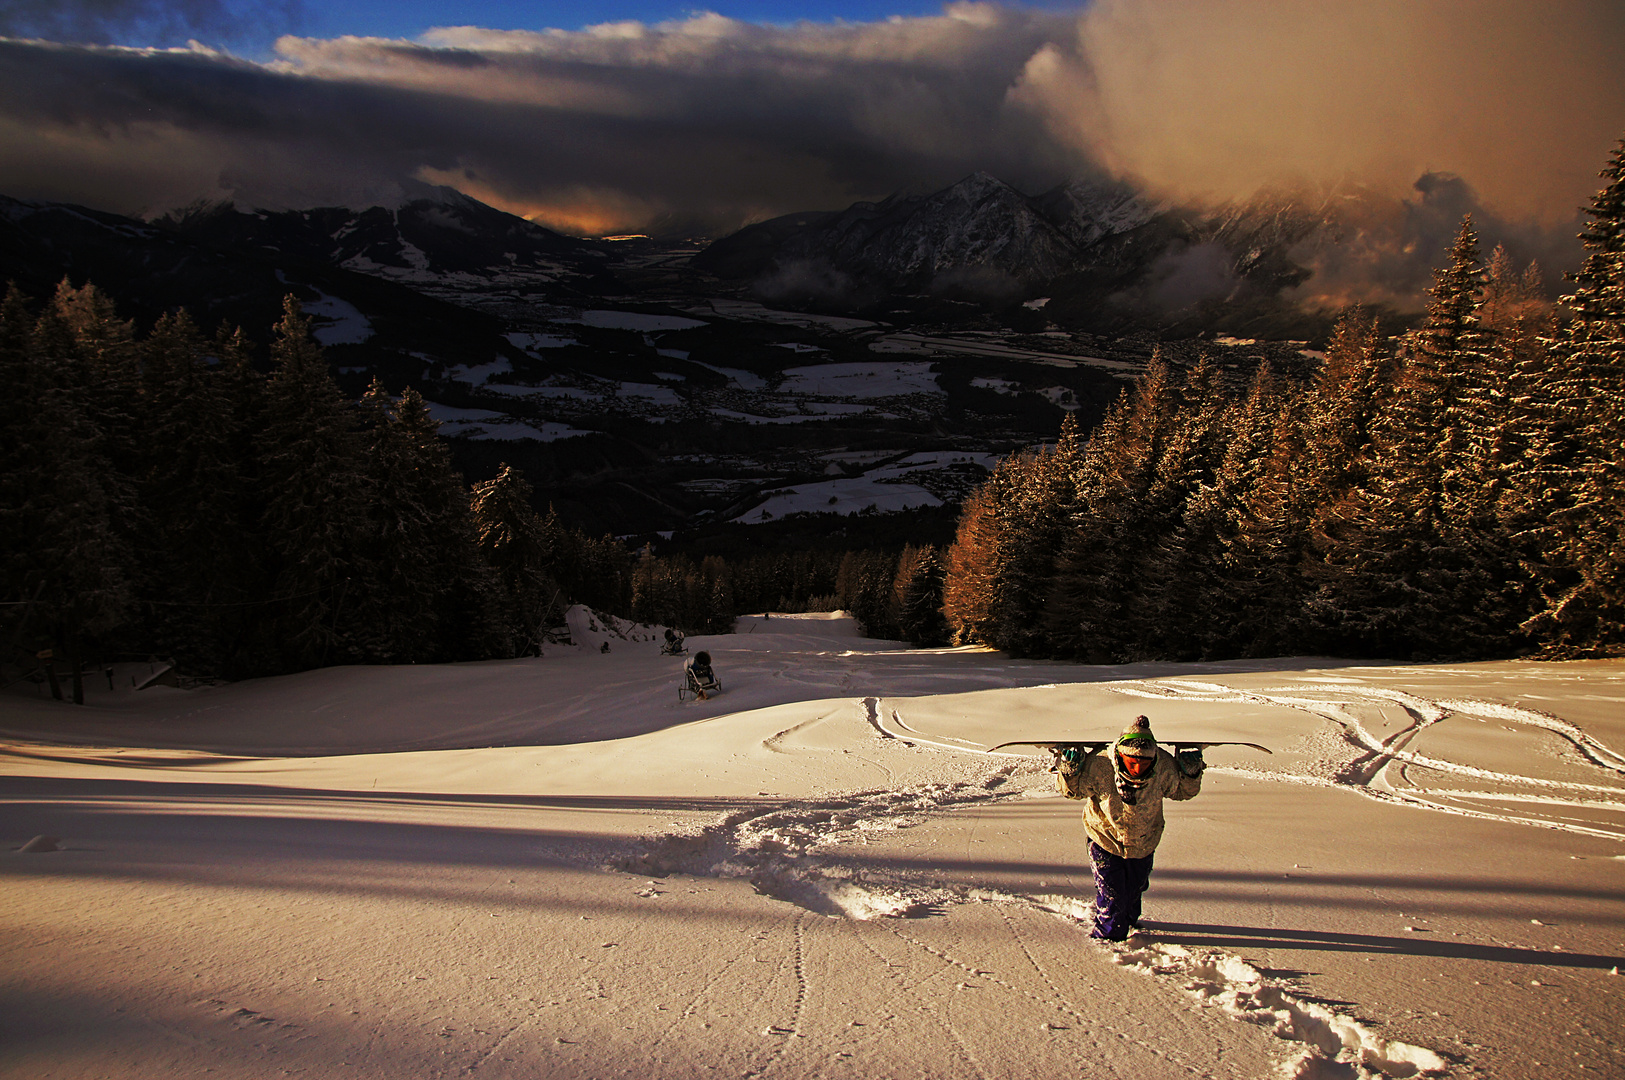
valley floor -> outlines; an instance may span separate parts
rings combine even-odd
[[[726,690],[712,701],[678,702],[680,659],[661,656],[651,633],[604,627],[577,611],[575,641],[535,659],[441,666],[331,669],[194,691],[129,689],[126,670],[77,709],[15,687],[0,694],[0,943],[0,1075],[23,1077],[748,1077],[1266,1077],[1625,1075],[1625,756],[1625,662],[1369,665],[1322,659],[1105,667],[1015,661],[982,649],[916,650],[863,638],[839,615],[741,619],[737,634],[688,641],[713,653]],[[1161,738],[1261,741],[1273,754],[1214,747],[1201,796],[1173,805],[1147,901],[1148,930],[1118,947],[1086,938],[1090,880],[1084,830],[1039,757],[984,750],[1007,739],[1110,738],[1141,712]],[[38,835],[57,838],[56,851],[18,851]]]

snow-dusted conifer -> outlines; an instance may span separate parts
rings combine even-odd
[[[1007,478],[1001,463],[986,480],[967,496],[962,504],[954,541],[947,551],[944,590],[944,612],[956,643],[985,642],[993,604],[993,574],[996,554],[1004,529],[1001,511],[1002,493],[999,489]]]
[[[1057,554],[1064,544],[1076,498],[1076,482],[1083,449],[1074,415],[1064,415],[1056,445],[1014,456],[1001,465],[1008,473],[1007,483],[1000,488],[1007,501],[1000,512],[1007,526],[995,550],[992,568],[992,600],[984,633],[986,642],[1017,656],[1053,656],[1054,648],[1046,630],[1046,614],[1053,591]]]
[[[867,636],[895,639],[898,633],[891,601],[891,592],[897,569],[897,555],[887,552],[872,550],[848,551],[843,558],[836,576],[836,595],[840,606],[854,616]]]
[[[1146,658],[1191,659],[1201,654],[1204,628],[1226,618],[1212,605],[1224,603],[1216,569],[1221,547],[1222,515],[1213,513],[1217,503],[1200,497],[1212,484],[1222,462],[1231,409],[1216,365],[1205,355],[1199,359],[1170,403],[1174,413],[1141,508],[1140,542],[1134,545],[1136,598],[1125,614],[1126,632],[1135,643],[1132,654]]]
[[[540,647],[543,631],[553,625],[548,617],[557,610],[562,599],[560,587],[547,570],[553,554],[544,536],[543,523],[531,504],[532,489],[517,470],[504,463],[494,479],[473,485],[471,506],[478,545],[487,563],[494,569],[501,589],[499,607],[512,654],[529,655]]]
[[[1279,655],[1304,649],[1302,566],[1307,539],[1307,520],[1294,496],[1303,462],[1303,414],[1301,394],[1278,379],[1267,363],[1259,368],[1246,399],[1231,414],[1226,449],[1213,483],[1203,488],[1187,506],[1186,520],[1210,520],[1219,548],[1208,561],[1193,564],[1193,579],[1212,578],[1211,595],[1200,598],[1200,654],[1207,657]]]
[[[244,629],[256,623],[261,612],[245,610],[259,595],[263,554],[247,511],[246,442],[231,380],[235,375],[183,311],[162,316],[142,346],[141,400],[145,438],[140,456],[138,489],[145,514],[141,586],[148,605],[143,617],[152,645],[194,673],[235,673],[241,661],[231,655],[242,643]]]
[[[1075,480],[1077,502],[1058,556],[1052,594],[1045,617],[1046,630],[1056,654],[1100,663],[1138,656],[1139,640],[1131,624],[1137,617],[1137,577],[1155,528],[1150,523],[1150,494],[1157,482],[1156,472],[1178,420],[1179,397],[1170,368],[1156,353],[1131,392],[1116,401],[1081,453]]]
[[[495,623],[485,613],[495,594],[479,554],[467,494],[420,394],[408,387],[396,402],[376,378],[361,401],[368,443],[367,464],[370,487],[365,566],[373,573],[358,596],[357,633],[370,658],[390,662],[423,662],[484,656],[496,650],[489,634]]]
[[[1579,271],[1572,276],[1574,290],[1560,299],[1569,321],[1553,341],[1552,369],[1542,381],[1546,412],[1528,488],[1533,505],[1547,523],[1540,539],[1544,555],[1539,572],[1543,605],[1528,625],[1555,655],[1616,654],[1625,649],[1625,139],[1621,139],[1600,175],[1607,181],[1586,210],[1590,220],[1580,237],[1587,253]]]
[[[902,639],[921,646],[946,645],[948,638],[948,625],[942,613],[944,570],[942,559],[933,545],[906,546],[898,561],[898,570],[893,589],[893,600],[896,610],[896,620]]]
[[[75,702],[82,702],[81,661],[87,640],[111,631],[126,618],[132,600],[129,537],[119,522],[128,520],[128,492],[107,453],[108,443],[97,418],[90,356],[79,345],[73,326],[53,304],[33,319],[25,300],[13,287],[0,308],[0,365],[7,380],[7,400],[3,416],[5,463],[0,472],[0,537],[4,538],[5,599],[26,605],[17,609],[27,625],[16,628],[37,647],[53,648],[71,665]]]
[[[1317,599],[1320,609],[1339,617],[1346,647],[1379,655],[1464,657],[1500,655],[1512,647],[1526,586],[1516,553],[1500,534],[1493,499],[1486,489],[1490,450],[1501,423],[1491,339],[1477,317],[1484,271],[1471,218],[1464,220],[1446,267],[1436,272],[1425,324],[1407,339],[1393,396],[1373,426],[1374,449],[1368,478],[1323,517],[1328,574]]]
[[[340,393],[296,299],[289,295],[271,347],[273,368],[265,390],[264,424],[256,439],[265,501],[261,528],[272,560],[275,596],[281,611],[279,642],[287,668],[300,669],[357,657],[353,620],[357,599],[350,590],[366,580],[362,564],[370,487],[364,471],[364,446],[357,429],[355,409]]]

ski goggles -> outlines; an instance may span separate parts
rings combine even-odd
[[[1129,755],[1119,751],[1117,757],[1123,773],[1131,779],[1143,779],[1149,777],[1153,772],[1156,762],[1156,757],[1141,757]]]

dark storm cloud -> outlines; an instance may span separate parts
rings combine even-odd
[[[1463,204],[1516,233],[1519,221],[1566,228],[1625,119],[1625,10],[1610,0],[1582,0],[1537,10],[1519,0],[1276,4],[1255,0],[1099,0],[1080,16],[978,4],[950,4],[940,16],[857,24],[751,25],[704,13],[669,25],[613,24],[565,33],[443,28],[418,41],[283,38],[274,63],[259,65],[205,49],[139,51],[15,42],[0,43],[0,192],[128,210],[160,210],[205,196],[273,206],[386,200],[403,177],[450,184],[491,203],[571,231],[726,230],[752,219],[941,186],[983,169],[1029,191],[1097,170],[1127,176],[1175,199],[1235,200],[1272,184],[1370,204],[1346,251],[1305,253],[1320,269],[1315,296],[1357,292],[1368,274],[1435,262],[1433,229]],[[1418,176],[1459,174],[1465,195],[1412,189]],[[1205,287],[1195,265],[1170,271],[1171,283]]]
[[[282,40],[280,61],[264,68],[205,52],[139,52],[10,43],[0,73],[0,150],[32,145],[33,153],[8,154],[0,179],[12,194],[42,197],[61,191],[84,201],[126,210],[231,193],[263,201],[340,201],[407,175],[450,182],[492,202],[569,227],[628,227],[663,218],[715,229],[807,205],[837,205],[911,185],[941,185],[983,166],[1027,186],[1053,182],[1069,170],[1072,154],[1044,135],[1039,119],[1003,100],[1012,75],[1036,48],[1071,25],[1057,16],[964,6],[945,16],[862,26],[767,29],[706,16],[663,27],[618,26],[575,34],[495,34],[471,29],[442,31],[432,46],[366,39]]]
[[[245,3],[227,3],[220,0],[0,0],[0,36],[43,39],[61,42],[106,44],[135,37],[147,42],[180,43],[190,38],[202,38],[216,43],[237,41],[256,35],[296,30],[304,20],[301,0],[255,0]]]

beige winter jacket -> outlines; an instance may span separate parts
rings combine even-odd
[[[1153,853],[1161,838],[1165,825],[1163,799],[1181,801],[1193,798],[1201,791],[1201,776],[1187,777],[1180,772],[1171,753],[1160,747],[1151,780],[1140,790],[1134,805],[1125,804],[1116,788],[1110,749],[1091,756],[1079,765],[1077,773],[1068,773],[1064,764],[1057,773],[1058,787],[1067,798],[1084,800],[1083,821],[1091,838],[1104,850],[1124,858],[1143,858]]]

